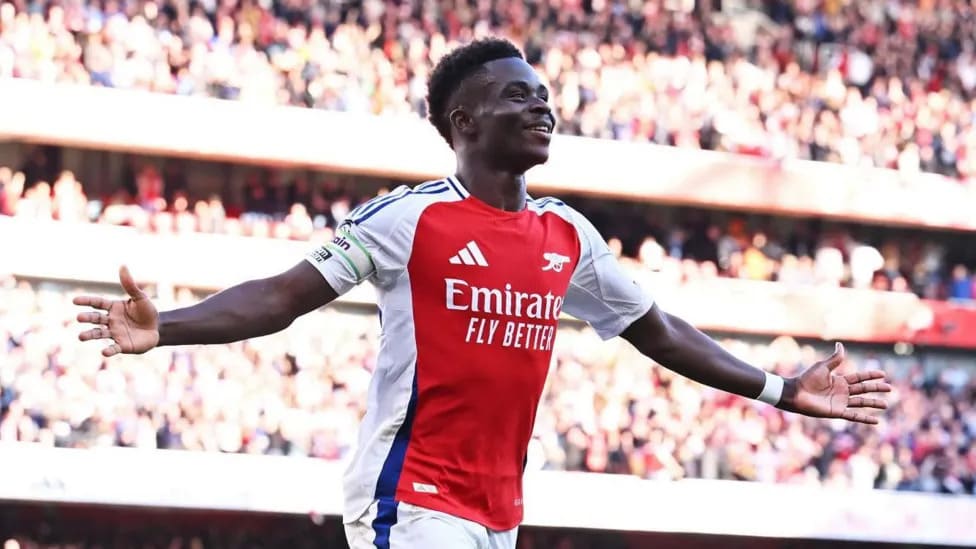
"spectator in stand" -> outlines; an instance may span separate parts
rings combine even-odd
[[[23,194],[24,182],[24,177],[21,172],[13,173],[11,169],[7,167],[0,167],[0,215],[6,215],[10,216],[16,214],[17,203]]]
[[[971,276],[965,265],[956,265],[953,269],[949,296],[951,299],[966,300],[971,300],[976,298],[976,278]]]
[[[52,190],[52,217],[60,221],[73,223],[87,221],[87,198],[80,182],[76,180],[73,173],[69,171],[63,171],[54,183]]]
[[[491,33],[505,34],[519,43],[549,82],[561,133],[725,151],[776,158],[797,158],[938,173],[965,181],[976,179],[976,8],[965,2],[927,3],[878,0],[797,3],[780,1],[748,2],[744,13],[714,11],[710,3],[611,2],[560,4],[501,1],[483,5],[437,0],[407,11],[377,1],[287,6],[245,0],[228,4],[193,4],[183,0],[143,0],[121,3],[75,2],[43,9],[33,0],[0,3],[0,75],[189,95],[205,95],[263,104],[285,104],[388,115],[425,114],[424,83],[431,66],[456,42]]]

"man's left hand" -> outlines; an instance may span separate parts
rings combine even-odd
[[[797,377],[785,381],[784,392],[778,407],[790,411],[813,417],[828,418],[842,418],[852,422],[867,424],[878,424],[878,418],[865,412],[872,410],[883,410],[887,408],[887,400],[878,396],[869,396],[874,393],[886,393],[891,391],[891,387],[886,381],[886,376],[883,371],[875,370],[846,374],[841,374],[836,371],[845,361],[846,353],[842,344],[837,343],[833,354],[828,358],[813,365]]]

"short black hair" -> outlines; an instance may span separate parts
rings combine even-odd
[[[494,60],[510,58],[525,59],[519,48],[509,41],[502,38],[490,37],[476,40],[455,49],[441,58],[431,73],[428,82],[427,105],[428,119],[447,142],[453,147],[448,109],[450,98],[460,86],[464,80],[482,69],[483,65]]]

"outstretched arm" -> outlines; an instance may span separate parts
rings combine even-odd
[[[411,193],[409,187],[401,186],[389,196],[377,197],[356,208],[336,230],[334,238],[310,250],[302,261],[287,271],[272,277],[245,282],[222,291],[193,306],[159,313],[145,294],[140,290],[124,267],[120,271],[120,281],[128,296],[126,300],[114,301],[95,296],[85,296],[74,299],[75,304],[100,309],[80,313],[77,320],[97,325],[79,334],[81,340],[112,339],[111,344],[103,350],[104,357],[121,353],[142,353],[160,345],[213,344],[232,342],[275,333],[287,327],[298,317],[324,305],[371,277],[380,285],[396,279],[405,267],[413,236],[412,230],[399,230],[405,219],[416,219],[420,203],[407,200]]]
[[[190,307],[158,312],[146,294],[138,287],[125,267],[120,268],[120,281],[129,298],[124,300],[111,300],[96,296],[81,296],[74,299],[76,305],[93,307],[98,310],[78,313],[78,321],[97,325],[79,334],[81,340],[110,339],[112,343],[102,351],[106,357],[120,353],[139,354],[161,345],[210,344],[226,343],[275,333],[287,327],[297,318],[334,300],[337,294],[310,263],[303,261],[283,273],[267,278],[248,281],[226,289]]]
[[[285,329],[297,318],[334,300],[338,295],[308,262],[303,261],[281,274],[267,278],[248,281],[222,291],[190,307],[161,312],[159,316],[160,345],[211,344],[232,342],[271,334]]]
[[[886,401],[863,394],[890,391],[883,372],[876,371],[839,375],[836,371],[845,359],[843,347],[838,344],[836,352],[826,360],[816,363],[795,378],[785,379],[754,367],[736,358],[711,339],[681,319],[662,311],[629,274],[625,273],[602,237],[589,221],[575,211],[569,210],[580,237],[580,257],[563,305],[563,311],[587,321],[603,339],[621,335],[645,355],[677,373],[704,384],[749,398],[762,400],[783,409],[814,417],[841,418],[862,423],[876,424],[878,419],[864,413],[868,409],[885,409]]]
[[[873,371],[841,375],[835,372],[844,361],[845,353],[842,345],[838,344],[832,357],[813,365],[797,377],[785,379],[769,374],[738,359],[726,351],[713,340],[683,320],[660,310],[655,303],[650,310],[627,328],[621,335],[645,355],[677,373],[706,385],[750,398],[760,398],[782,409],[815,417],[841,418],[860,423],[876,424],[878,419],[865,413],[866,409],[885,409],[887,405],[884,399],[860,395],[891,391],[882,371]]]

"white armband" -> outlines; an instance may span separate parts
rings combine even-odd
[[[362,243],[353,235],[349,223],[344,223],[337,230],[332,241],[324,246],[327,250],[339,256],[352,271],[359,281],[364,280],[374,269],[372,258]]]
[[[780,402],[782,396],[784,385],[784,381],[782,377],[764,371],[765,379],[765,383],[762,391],[756,400],[775,406]]]
[[[354,228],[344,224],[338,228],[332,241],[327,243],[312,250],[306,255],[306,259],[319,271],[334,290],[341,295],[369,277],[375,270],[372,258],[366,248],[353,232]]]

